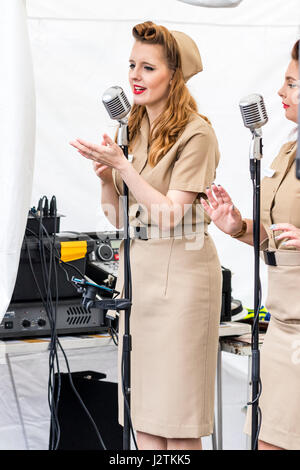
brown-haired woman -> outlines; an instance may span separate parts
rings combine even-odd
[[[300,183],[295,174],[295,160],[297,149],[297,141],[290,141],[283,146],[271,166],[273,173],[262,180],[262,200],[261,209],[262,213],[261,236],[262,248],[273,252],[272,259],[276,261],[276,267],[266,251],[266,262],[268,266],[268,296],[265,304],[271,314],[271,319],[261,352],[261,366],[262,394],[260,400],[262,415],[262,422],[259,438],[259,450],[295,449],[300,450],[300,408],[299,403],[300,387],[300,263]],[[230,197],[222,186],[213,186],[213,190],[207,190],[208,202],[202,201],[203,207],[217,226],[224,232],[249,245],[253,245],[253,220],[243,220],[239,211],[234,207]],[[299,78],[299,40],[293,47],[292,58],[287,69],[283,86],[278,93],[282,100],[286,118],[296,123],[298,122]],[[250,407],[245,431],[250,432]]]
[[[133,27],[134,43],[129,62],[129,81],[135,98],[129,120],[130,151],[133,155],[132,164],[127,161],[119,147],[105,134],[101,145],[93,145],[80,139],[72,143],[82,155],[95,161],[94,168],[102,183],[102,205],[107,209],[109,203],[115,208],[116,220],[110,219],[118,227],[123,226],[119,214],[119,197],[122,193],[124,180],[129,189],[129,204],[136,209],[131,211],[130,224],[146,230],[146,239],[133,238],[131,245],[131,258],[133,293],[133,305],[131,315],[132,348],[131,365],[131,408],[133,425],[136,430],[139,449],[201,449],[201,436],[212,434],[214,411],[214,386],[221,301],[221,269],[214,245],[207,232],[208,218],[204,213],[199,202],[207,186],[212,184],[219,159],[218,144],[213,130],[208,120],[197,113],[197,107],[185,84],[189,78],[202,70],[200,54],[194,41],[184,33],[168,31],[165,27],[148,22]],[[123,422],[123,397],[119,393],[119,422]],[[124,318],[120,317],[120,344],[122,337]],[[178,236],[178,228],[183,229],[183,235]],[[118,286],[122,283],[120,271]]]

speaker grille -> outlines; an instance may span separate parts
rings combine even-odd
[[[67,311],[67,321],[68,325],[87,325],[90,323],[91,319],[91,315],[84,307],[80,306],[72,306],[74,307],[69,307]]]

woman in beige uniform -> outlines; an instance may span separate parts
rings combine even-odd
[[[259,438],[259,449],[266,450],[288,449],[293,450],[300,449],[300,251],[300,183],[295,174],[295,160],[297,149],[297,143],[294,139],[283,146],[271,166],[273,172],[262,180],[261,229],[262,250],[267,250],[264,255],[268,268],[268,293],[266,305],[271,314],[271,319],[261,351],[261,369],[262,391],[260,406],[262,413],[262,422]],[[252,220],[243,221],[239,212],[233,205],[229,195],[221,186],[213,186],[213,191],[207,191],[210,204],[202,200],[204,208],[218,227],[224,232],[248,244],[253,245],[253,229]],[[279,91],[287,118],[297,124],[298,120],[299,68],[298,58],[299,40],[293,48],[291,61],[286,72],[284,85]],[[250,421],[251,407],[249,407],[246,426],[246,431],[250,433],[251,426]]]
[[[212,184],[219,159],[218,144],[213,130],[208,120],[198,114],[196,104],[185,84],[189,78],[202,70],[200,54],[194,41],[184,33],[168,31],[165,27],[146,22],[133,27],[134,43],[130,58],[129,80],[134,96],[134,103],[129,119],[130,152],[133,156],[132,164],[128,162],[117,145],[105,134],[102,146],[91,144],[80,139],[72,143],[83,155],[95,161],[95,170],[102,183],[102,204],[109,218],[108,203],[118,210],[124,181],[129,188],[130,224],[136,228],[136,235],[131,244],[132,283],[133,287],[131,319],[132,348],[131,363],[131,412],[139,449],[201,449],[201,436],[212,434],[214,410],[214,386],[221,301],[221,270],[215,247],[207,231],[209,221],[199,202],[207,186]],[[121,250],[119,274],[117,288],[122,288],[123,250]],[[119,393],[119,422],[123,423],[123,396]],[[119,337],[121,343],[124,322],[121,315]],[[122,226],[121,216],[116,215],[115,226]]]

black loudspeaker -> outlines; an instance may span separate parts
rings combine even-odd
[[[71,373],[74,385],[93,419],[102,437],[104,444],[108,450],[122,450],[123,446],[123,429],[118,422],[118,384],[101,380],[107,376],[105,374],[89,371]],[[58,450],[103,450],[92,425],[88,417],[71,387],[68,373],[61,373],[61,386],[58,413],[61,435]],[[58,381],[56,373],[55,378],[55,393],[57,393],[57,387]]]
[[[222,275],[223,279],[222,292],[222,301],[221,316],[220,321],[223,322],[230,322],[232,317],[231,310],[231,293],[232,289],[231,284],[231,271],[222,266]]]

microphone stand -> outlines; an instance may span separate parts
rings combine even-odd
[[[252,342],[251,346],[252,352],[252,402],[247,404],[252,406],[252,420],[251,443],[251,450],[258,450],[258,434],[259,432],[258,419],[260,415],[259,400],[261,392],[260,369],[259,334],[259,316],[261,300],[261,287],[259,274],[260,264],[260,198],[261,166],[262,150],[263,146],[262,141],[262,133],[261,129],[254,129],[252,132],[252,141],[250,151],[250,173],[253,184],[253,234],[254,256],[254,320],[252,326]]]
[[[92,308],[98,308],[104,310],[115,310],[117,311],[124,310],[124,327],[121,372],[122,387],[124,399],[124,416],[123,439],[123,450],[130,450],[130,435],[132,424],[130,414],[130,356],[132,348],[132,342],[130,332],[130,319],[132,295],[130,261],[130,242],[129,219],[129,206],[128,187],[124,182],[123,212],[124,216],[124,299],[108,299],[96,300],[97,294],[103,287],[85,280],[81,279],[72,278],[72,282],[77,286],[78,292],[83,293],[82,302],[83,306],[88,310]],[[118,132],[117,142],[127,159],[128,157],[128,121],[126,117],[118,121],[120,125]]]
[[[124,311],[124,325],[123,344],[121,370],[121,376],[124,399],[124,417],[123,440],[123,450],[130,450],[130,427],[131,423],[130,414],[130,381],[131,363],[130,359],[132,347],[132,339],[130,333],[130,320],[132,293],[131,284],[130,253],[130,241],[129,218],[129,193],[127,185],[123,182],[124,194],[123,204],[124,226],[124,297],[130,301]],[[118,121],[120,124],[117,137],[117,142],[124,154],[128,160],[128,118],[124,118]]]

